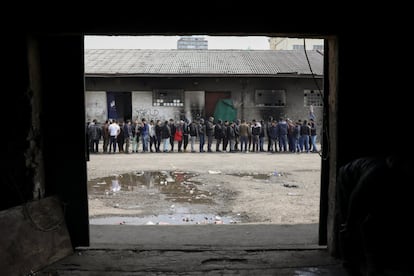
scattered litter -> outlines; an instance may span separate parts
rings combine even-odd
[[[221,171],[217,171],[209,170],[208,173],[211,174],[221,174]]]
[[[301,194],[297,193],[289,193],[291,192],[287,193],[287,195],[292,196],[301,196]]]
[[[110,224],[121,225],[125,224],[130,225],[149,225],[186,224],[210,225],[215,224],[230,224],[241,223],[242,221],[240,217],[236,218],[232,217],[220,216],[213,214],[183,214],[178,216],[174,216],[170,214],[164,215],[137,217],[129,217],[115,216],[105,217],[91,218],[90,221],[91,224],[106,224],[104,225]]]
[[[115,180],[112,180],[112,191],[115,192],[120,191],[121,189],[121,185],[120,187],[119,182],[116,178]]]
[[[284,187],[291,188],[298,188],[298,185],[292,184],[285,184],[287,183],[283,184]]]
[[[103,185],[108,184],[104,181],[102,182],[97,182],[98,185]]]
[[[140,176],[144,175],[144,171],[139,171],[135,173],[137,175],[135,176]]]

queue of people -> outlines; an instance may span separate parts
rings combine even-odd
[[[186,119],[177,121],[172,119],[163,121],[159,120],[152,120],[148,121],[144,118],[134,121],[128,120],[124,121],[108,120],[101,125],[95,120],[87,124],[86,132],[89,140],[89,147],[90,153],[122,153],[155,152],[242,152],[283,152],[300,153],[319,152],[316,143],[317,131],[314,119],[293,121],[287,118],[274,119],[270,116],[267,121],[254,119],[251,121],[241,120],[230,121],[218,119],[216,122],[212,116],[207,120],[201,119],[190,121]],[[102,150],[99,150],[99,144],[102,139]]]

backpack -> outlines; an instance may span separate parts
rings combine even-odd
[[[174,140],[177,141],[182,141],[182,138],[183,134],[181,129],[178,130],[177,129],[174,135]]]

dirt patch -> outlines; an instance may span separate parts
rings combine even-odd
[[[317,223],[319,219],[320,167],[320,158],[318,154],[274,154],[260,153],[256,154],[230,153],[197,154],[187,153],[138,154],[92,155],[88,165],[88,183],[89,211],[91,223],[104,224],[122,223],[133,224],[191,224],[214,223],[257,223],[280,224]],[[125,217],[132,218],[127,221]]]

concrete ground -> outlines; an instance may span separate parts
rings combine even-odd
[[[139,226],[117,225],[111,226],[91,225],[91,247],[77,248],[74,254],[63,259],[45,268],[36,275],[305,275],[309,276],[318,275],[334,275],[343,276],[347,275],[343,269],[340,262],[329,256],[326,247],[317,245],[317,225],[195,225],[189,226],[167,225],[159,226],[151,225]]]
[[[101,154],[91,155],[91,159],[88,163],[88,179],[95,179],[106,175],[158,170],[182,170],[196,172],[206,180],[214,181],[227,189],[237,189],[244,197],[237,196],[233,201],[232,209],[244,207],[247,213],[254,209],[261,213],[272,208],[271,212],[283,210],[285,217],[293,217],[303,222],[291,223],[252,223],[192,225],[131,225],[127,224],[107,225],[90,225],[90,246],[77,248],[74,253],[35,273],[35,275],[304,275],[308,276],[321,275],[347,275],[340,261],[330,256],[326,247],[318,245],[318,212],[321,156],[317,154],[263,153],[204,153],[140,153],[136,154]],[[228,175],[250,173],[268,173],[276,170],[287,177],[281,179],[298,185],[295,196],[291,196],[282,183],[263,182],[248,178],[238,178],[228,182],[222,180]],[[413,274],[391,270],[381,275],[411,275]],[[209,170],[221,174],[210,174]],[[144,190],[138,190],[138,195]],[[277,187],[273,190],[265,190]]]
[[[258,250],[293,249],[297,248],[304,249],[323,249],[326,247],[318,245],[318,224],[280,225],[255,224],[229,225],[142,225],[138,226],[130,225],[90,225],[90,238],[91,248],[119,248],[161,250],[174,249],[187,250],[204,248],[215,249],[229,249],[227,248],[250,250]]]
[[[146,222],[177,224],[181,217],[202,223],[204,217],[213,218],[217,216],[223,218],[224,224],[233,221],[245,223],[290,224],[318,223],[319,219],[321,166],[321,155],[314,153],[304,154],[286,153],[180,153],[92,154],[88,163],[89,214],[95,224],[120,222],[125,221],[126,224],[142,224]],[[116,180],[123,189],[114,193],[111,185],[115,175],[121,175]],[[172,181],[167,185],[162,181],[167,175]],[[121,218],[124,216],[137,216],[136,220]],[[160,176],[153,172],[164,172],[166,176]],[[173,182],[182,180],[181,184]],[[159,215],[155,219],[152,215]]]
[[[90,225],[90,246],[76,249],[74,254],[63,259],[37,273],[39,275],[309,275],[346,275],[340,262],[329,255],[326,247],[318,245],[318,223],[300,223],[287,225],[279,224],[178,225]],[[223,173],[251,172],[264,173],[272,172],[276,169],[281,172],[320,171],[320,156],[316,154],[227,153],[139,153],[137,154],[101,154],[91,155],[91,159],[88,163],[88,178],[91,179],[115,173],[125,173],[134,170],[173,170],[178,169],[204,173],[208,171],[219,171]],[[317,200],[314,204],[320,204]]]

